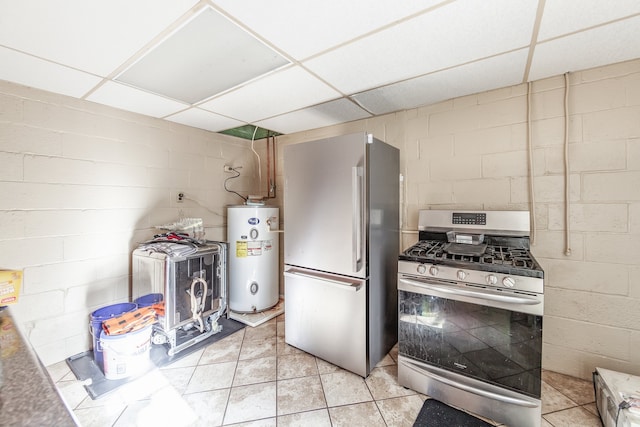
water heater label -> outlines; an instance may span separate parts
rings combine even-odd
[[[236,241],[236,258],[242,258],[252,256],[261,256],[264,252],[271,251],[273,248],[271,240],[266,240],[262,241]]]
[[[247,252],[248,256],[258,256],[262,255],[262,242],[260,241],[249,241],[247,247]]]
[[[247,242],[245,241],[236,241],[236,257],[238,258],[242,258],[247,256]]]
[[[255,225],[259,224],[260,221],[259,218],[258,218],[253,217],[248,219],[248,223],[251,225]]]

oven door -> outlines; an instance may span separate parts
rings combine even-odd
[[[476,288],[453,282],[400,275],[398,284],[399,294],[399,353],[404,356],[455,373],[539,399],[541,384],[542,310],[542,297]]]

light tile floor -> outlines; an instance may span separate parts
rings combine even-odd
[[[397,382],[397,348],[392,349],[365,380],[284,343],[284,314],[257,327],[247,327],[162,369],[156,369],[100,399],[92,400],[64,362],[51,365],[47,369],[68,405],[74,412],[81,426],[87,427],[124,426],[245,426],[260,427],[283,426],[412,426],[426,396],[400,386]],[[555,426],[600,426],[591,382],[544,370],[542,396],[542,427]]]

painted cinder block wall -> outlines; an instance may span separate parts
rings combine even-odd
[[[159,232],[154,226],[172,223],[182,217],[204,218],[207,239],[226,240],[226,205],[242,203],[240,198],[223,190],[224,179],[232,175],[223,173],[223,165],[241,166],[242,177],[228,181],[228,187],[244,194],[254,193],[256,161],[248,141],[222,135],[0,81],[0,268],[24,270],[24,278],[20,300],[11,309],[21,329],[46,365],[90,349],[92,341],[88,326],[91,312],[100,307],[129,300],[130,286],[131,252],[137,245]],[[177,192],[184,192],[187,200],[177,204]]]
[[[536,230],[532,251],[545,270],[545,310],[543,338],[543,368],[587,379],[597,366],[640,375],[640,59],[569,74],[569,205],[570,255],[565,254],[565,216],[564,75],[533,82],[531,89],[531,120]],[[527,138],[527,85],[523,84],[442,102],[438,104],[317,130],[279,137],[280,146],[351,132],[367,131],[401,149],[403,238],[402,249],[415,242],[418,210],[434,208],[529,210],[529,160]],[[286,233],[286,210],[283,218]]]
[[[224,205],[241,202],[223,191],[222,164],[243,165],[244,179],[233,182],[232,189],[257,193],[254,157],[246,142],[0,81],[0,268],[25,269],[25,282],[20,302],[13,310],[44,363],[52,363],[89,348],[88,317],[94,307],[127,299],[131,248],[154,233],[153,225],[170,221],[180,215],[205,217],[208,238],[224,240]],[[533,252],[546,271],[543,367],[587,379],[596,365],[640,375],[640,95],[640,60],[572,73],[569,77],[570,238],[571,256],[564,255],[564,76],[533,82],[531,101],[536,230]],[[358,131],[369,132],[401,149],[403,248],[416,241],[417,210],[431,208],[482,209],[529,209],[526,84],[440,102],[435,105],[278,138],[278,197],[272,202],[282,207],[282,145]],[[176,190],[186,188],[186,195],[196,194],[206,209],[189,200],[179,207],[174,200]],[[286,212],[281,212],[281,221],[286,233]]]

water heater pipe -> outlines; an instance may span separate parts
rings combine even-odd
[[[267,136],[267,183],[268,187],[267,192],[267,198],[276,198],[276,150],[276,141],[275,136]],[[273,160],[273,167],[271,167],[271,163]]]
[[[274,229],[272,227],[272,221],[273,217],[270,218],[266,220],[268,232],[279,233],[284,233],[284,230],[279,229],[279,227],[279,225],[276,225],[278,228]]]

